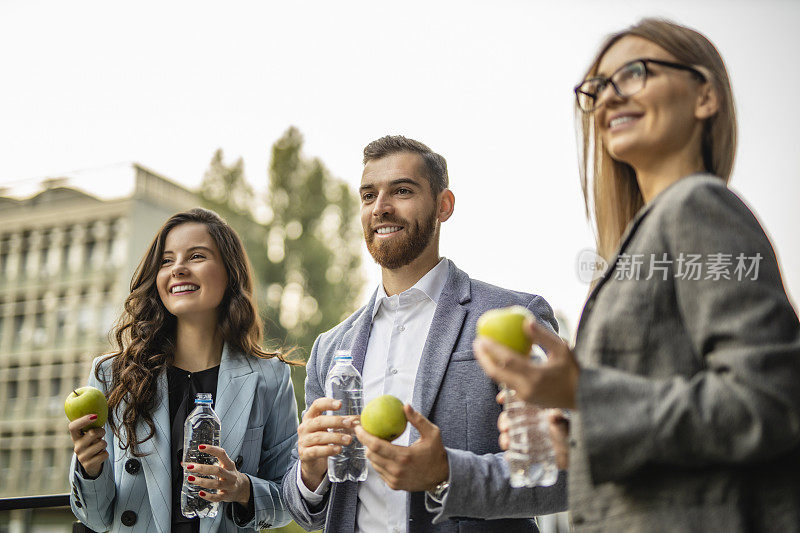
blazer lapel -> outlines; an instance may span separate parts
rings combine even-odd
[[[218,377],[217,396],[214,409],[221,421],[220,441],[230,458],[235,461],[241,450],[245,433],[250,416],[257,383],[257,375],[252,369],[246,356],[232,349],[225,343],[222,355]]]
[[[628,225],[620,240],[620,245],[610,260],[606,269],[602,276],[595,285],[590,292],[587,302],[595,296],[601,287],[609,278],[615,270],[617,261],[626,248],[636,230],[645,216],[650,210],[652,206],[652,202],[642,207],[631,222]]]
[[[153,437],[142,444],[139,449],[146,454],[141,460],[146,481],[148,496],[156,527],[161,533],[169,533],[171,521],[172,506],[171,483],[171,437],[169,415],[168,389],[166,371],[162,371],[157,378],[157,390],[156,408],[153,413],[153,421],[155,425],[155,432]],[[147,428],[145,424],[140,424],[137,428],[137,435],[141,438],[147,434]]]
[[[470,283],[467,275],[450,262],[448,278],[441,294],[433,317],[416,376],[413,394],[412,406],[425,417],[429,416],[448,365],[453,349],[461,331],[467,311],[463,304],[470,300]],[[420,435],[412,426],[410,442],[414,442]]]
[[[343,336],[339,345],[339,349],[351,351],[354,367],[361,373],[363,369],[371,328],[373,311],[377,294],[377,288],[371,298],[368,304],[364,309],[360,316]]]

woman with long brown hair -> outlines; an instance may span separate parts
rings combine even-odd
[[[260,345],[262,333],[257,310],[250,264],[239,237],[225,221],[211,211],[198,208],[172,216],[157,234],[135,272],[123,314],[115,330],[117,352],[95,359],[88,383],[103,391],[109,402],[109,418],[105,428],[85,429],[97,415],[87,415],[68,424],[75,450],[70,471],[72,511],[90,529],[119,531],[206,532],[252,530],[283,525],[290,519],[280,498],[280,482],[290,464],[290,453],[296,443],[297,414],[288,362],[280,353],[266,352]],[[183,464],[184,421],[193,408],[196,393],[211,393],[221,424],[220,447],[207,446],[205,451],[218,459],[214,465]],[[185,518],[180,511],[180,495],[185,468],[189,481],[201,488],[199,496],[211,502],[223,502],[216,518]]]
[[[699,32],[664,20],[647,19],[607,38],[575,92],[582,147],[582,180],[587,212],[594,215],[598,252],[609,265],[594,285],[585,304],[573,350],[542,327],[530,323],[527,334],[550,354],[548,363],[538,367],[485,338],[475,342],[475,355],[489,375],[515,389],[525,400],[547,407],[574,409],[567,445],[564,419],[554,418],[553,432],[561,468],[569,466],[568,501],[576,531],[800,531],[800,323],[784,289],[775,253],[761,225],[743,201],[727,187],[733,165],[736,142],[736,121],[731,88],[724,62],[711,42]],[[501,445],[507,443],[507,421],[501,420]]]

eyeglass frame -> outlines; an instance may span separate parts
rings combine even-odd
[[[574,91],[579,109],[584,113],[593,113],[601,106],[596,103],[599,99],[599,96],[604,92],[608,85],[611,85],[616,95],[622,98],[627,98],[639,92],[645,87],[649,73],[651,73],[646,64],[651,63],[679,70],[683,70],[692,73],[702,82],[707,82],[708,79],[706,75],[696,68],[685,64],[650,58],[639,58],[630,61],[621,66],[612,73],[609,77],[597,76],[585,79],[581,83],[574,87]],[[623,94],[612,78],[619,72],[637,62],[642,63],[644,70],[644,78],[641,88],[630,94]],[[602,89],[598,91],[595,95],[580,90],[586,83],[591,81],[599,81],[603,82]],[[590,110],[586,110],[581,106],[580,99],[581,94],[585,95],[594,99],[596,105]]]

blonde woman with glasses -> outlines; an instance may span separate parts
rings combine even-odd
[[[800,531],[800,324],[785,292],[775,254],[763,228],[748,207],[728,186],[736,144],[736,119],[728,74],[719,53],[703,34],[664,20],[647,19],[606,39],[575,93],[582,140],[582,182],[587,211],[594,216],[598,253],[609,263],[604,275],[594,283],[584,307],[573,350],[538,324],[529,324],[528,335],[549,353],[548,363],[537,367],[487,339],[475,341],[475,354],[489,376],[515,389],[528,401],[549,407],[575,410],[570,421],[553,415],[551,428],[561,468],[569,466],[569,504],[576,531],[726,531]],[[508,443],[507,421],[500,417],[501,446]]]

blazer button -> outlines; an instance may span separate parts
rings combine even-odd
[[[141,462],[137,459],[129,459],[125,465],[125,469],[129,474],[134,475],[139,473],[141,469]]]
[[[235,461],[235,465],[237,469],[237,470],[242,468],[241,467],[243,463],[243,458],[240,454],[236,459]]]
[[[121,520],[122,524],[126,526],[131,527],[135,524],[137,520],[137,516],[135,512],[131,510],[125,510],[121,516]]]

